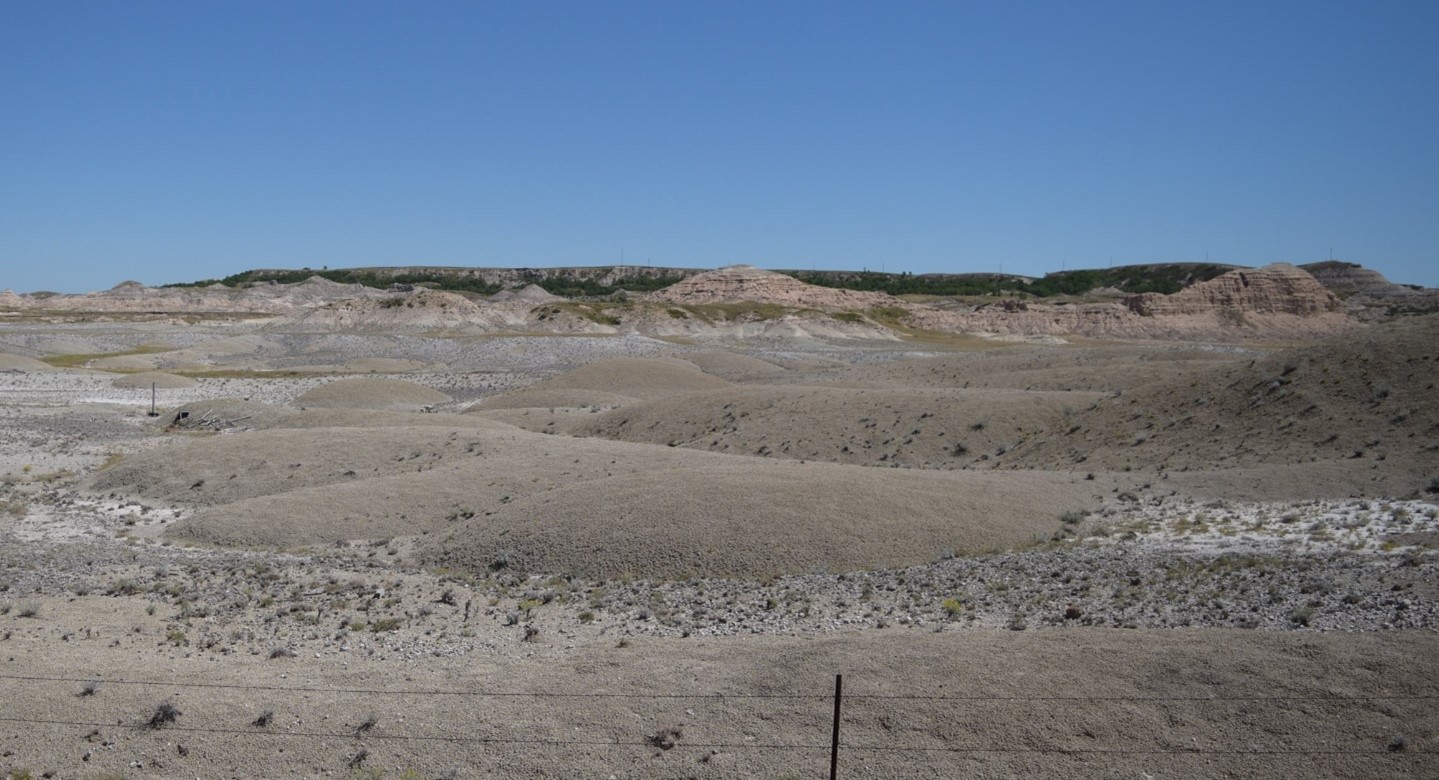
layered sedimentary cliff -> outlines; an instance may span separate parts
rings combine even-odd
[[[1147,293],[1127,297],[1124,302],[1129,309],[1142,316],[1206,315],[1218,312],[1235,311],[1245,314],[1285,314],[1305,317],[1343,311],[1343,303],[1311,275],[1292,265],[1280,263],[1257,269],[1234,270],[1206,282],[1198,283],[1171,295]]]
[[[0,294],[0,306],[13,309],[54,311],[200,313],[205,312],[279,314],[341,300],[366,300],[387,297],[386,291],[357,285],[335,283],[318,276],[297,284],[263,284],[241,289],[232,288],[217,284],[205,287],[153,288],[129,280],[108,290],[82,294],[16,294],[9,291]]]
[[[1332,334],[1357,325],[1344,311],[1343,303],[1304,271],[1284,263],[1257,269],[1234,270],[1171,295],[1149,294],[1129,296],[1118,302],[1090,303],[1046,303],[1030,301],[1003,301],[966,310],[938,310],[911,306],[911,323],[934,330],[1017,335],[1076,335],[1111,338],[1204,339],[1302,338]]]
[[[883,293],[821,287],[750,266],[734,266],[697,274],[641,298],[564,301],[534,286],[484,299],[408,286],[385,290],[312,278],[299,284],[260,283],[243,287],[149,288],[131,281],[103,292],[75,295],[0,293],[0,309],[58,312],[176,314],[205,312],[276,315],[275,327],[364,330],[491,332],[517,330],[569,333],[629,333],[697,338],[898,338],[907,331],[894,323],[936,331],[1026,337],[1075,335],[1108,338],[1232,340],[1317,337],[1355,327],[1360,319],[1388,316],[1394,304],[1359,306],[1375,294],[1355,292],[1346,303],[1299,267],[1279,264],[1257,269],[1237,269],[1169,295],[1147,294],[1049,302],[1054,299],[947,299],[942,304],[910,303]],[[1427,292],[1390,284],[1423,303]],[[758,303],[761,307],[715,307],[743,302]],[[1365,289],[1380,289],[1370,278]]]
[[[1344,300],[1347,312],[1358,319],[1369,322],[1380,321],[1398,315],[1418,315],[1439,312],[1439,290],[1392,283],[1380,273],[1356,264],[1340,261],[1325,261],[1301,266],[1329,290]]]

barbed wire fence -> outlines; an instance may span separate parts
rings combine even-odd
[[[574,702],[601,701],[752,704],[766,702],[812,705],[813,741],[722,741],[682,738],[679,732],[648,734],[641,739],[557,738],[441,733],[374,728],[374,720],[345,731],[276,727],[271,723],[248,722],[234,727],[185,724],[174,718],[159,724],[140,718],[39,717],[22,714],[0,714],[0,722],[17,727],[66,727],[78,729],[152,728],[171,733],[265,740],[325,740],[384,743],[443,743],[465,746],[513,746],[556,749],[579,748],[637,751],[784,751],[804,758],[794,760],[794,777],[843,777],[847,758],[907,754],[907,763],[944,766],[944,760],[959,756],[1069,756],[1095,758],[1133,756],[1170,757],[1337,757],[1372,761],[1374,776],[1383,776],[1396,760],[1423,776],[1439,776],[1439,752],[1402,734],[1363,746],[1336,746],[1325,741],[1305,745],[1303,734],[1267,735],[1273,742],[1284,736],[1302,741],[1269,746],[1254,744],[1140,744],[1116,747],[1080,747],[1062,744],[989,745],[963,744],[873,744],[870,736],[854,743],[842,737],[844,723],[854,724],[853,710],[875,702],[890,705],[920,702],[959,709],[982,706],[1056,706],[1204,704],[1256,707],[1303,708],[1308,705],[1327,705],[1350,709],[1412,705],[1431,718],[1439,693],[1346,695],[1032,695],[843,693],[839,674],[832,693],[784,693],[566,692],[252,684],[168,680],[0,674],[0,683],[12,690],[0,700],[16,701],[21,686],[64,686],[75,699],[90,698],[105,688],[256,692],[284,701],[308,694],[369,697],[509,701],[545,700]],[[821,717],[833,708],[833,719]]]

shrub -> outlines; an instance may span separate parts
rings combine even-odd
[[[147,724],[149,728],[156,729],[160,728],[165,725],[172,723],[182,714],[175,706],[172,702],[166,701],[158,705],[148,721]]]
[[[663,727],[645,737],[646,743],[662,750],[669,750],[675,747],[682,734],[682,724]]]
[[[1305,606],[1296,609],[1290,612],[1289,617],[1290,622],[1297,626],[1308,627],[1316,611],[1314,607],[1310,606]]]
[[[942,602],[942,606],[946,613],[952,618],[959,617],[964,611],[964,605],[959,599],[951,597],[946,599]]]

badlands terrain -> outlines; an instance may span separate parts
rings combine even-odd
[[[0,774],[65,778],[820,778],[828,775],[835,675],[844,675],[838,776],[858,778],[1439,777],[1439,323],[1434,292],[1403,287],[1353,265],[1176,272],[1174,292],[1143,291],[1134,278],[1074,295],[915,295],[815,276],[816,284],[742,265],[707,273],[663,270],[445,271],[448,279],[388,268],[393,287],[288,277],[166,288],[127,284],[91,295],[0,294]],[[587,286],[590,296],[557,296],[554,285]]]

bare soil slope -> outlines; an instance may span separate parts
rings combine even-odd
[[[672,358],[621,358],[602,359],[573,370],[539,382],[517,391],[488,398],[476,405],[476,410],[536,407],[605,405],[628,399],[647,399],[725,387],[730,384],[723,379],[705,372],[689,361]]]
[[[832,372],[825,377],[834,381],[860,382],[872,386],[916,388],[1005,388],[1023,390],[1097,391],[1102,392],[1127,391],[1137,387],[1197,371],[1203,373],[1216,365],[1241,359],[1234,353],[1180,346],[1117,344],[1113,345],[1048,347],[1017,346],[994,350],[962,352],[942,356],[864,365]]]
[[[1439,462],[1439,362],[1439,315],[1398,321],[1299,348],[1157,383],[1100,402],[1064,428],[1019,444],[1007,462],[1025,468],[1061,467],[1085,461],[1086,467],[1199,469],[1348,460],[1350,469],[1365,469],[1381,461],[1386,471],[1408,470],[1416,481]]]
[[[529,418],[525,427],[557,429],[570,434],[781,458],[819,460],[857,465],[956,468],[972,464],[1021,437],[1056,426],[1064,417],[1104,396],[1087,392],[964,390],[910,390],[777,385],[722,390],[636,404],[599,415]]]

